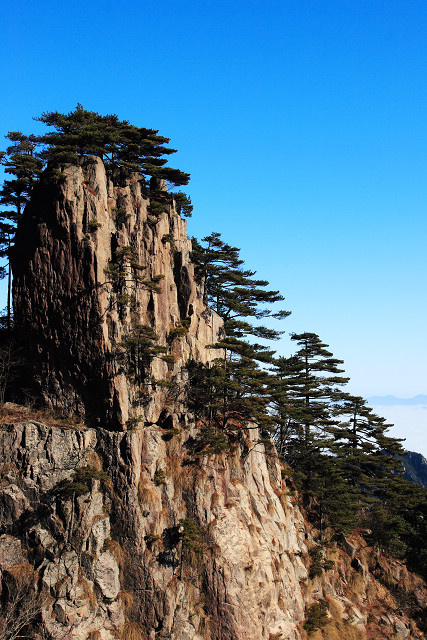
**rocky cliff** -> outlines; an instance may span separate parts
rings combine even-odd
[[[0,638],[11,640],[21,618],[26,637],[59,640],[299,640],[424,638],[422,616],[426,606],[426,585],[398,562],[367,546],[359,536],[325,545],[303,519],[296,493],[273,448],[260,439],[256,425],[243,430],[226,453],[208,454],[197,446],[199,432],[178,391],[186,381],[182,366],[191,359],[204,362],[213,357],[209,346],[221,332],[221,320],[205,306],[190,257],[190,243],[185,234],[185,224],[171,204],[154,214],[153,194],[134,178],[117,187],[107,179],[101,161],[91,158],[82,166],[65,168],[65,183],[42,182],[26,212],[16,240],[21,260],[15,262],[15,317],[28,359],[29,380],[48,408],[40,412],[7,404],[0,427],[0,562],[3,610],[0,619]],[[70,417],[61,419],[47,409],[58,407]],[[156,202],[162,201],[156,186]]]

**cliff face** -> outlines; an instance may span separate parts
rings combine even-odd
[[[99,631],[101,638],[113,638],[112,631],[122,631],[126,618],[141,623],[142,638],[205,639],[269,638],[273,634],[298,639],[297,625],[304,617],[304,606],[300,582],[308,577],[300,555],[305,552],[303,518],[283,493],[280,472],[276,458],[267,462],[255,429],[247,440],[244,453],[238,447],[231,456],[211,456],[202,462],[191,454],[191,438],[196,432],[187,429],[171,437],[167,429],[139,427],[126,433],[53,427],[30,421],[2,427],[0,448],[5,478],[1,499],[5,535],[0,538],[0,549],[12,545],[22,563],[31,557],[42,584],[50,593],[43,607],[44,626],[55,637],[86,638],[91,631]],[[103,468],[109,469],[109,480],[89,479],[86,492],[79,496],[64,483],[77,467]],[[182,542],[180,526],[189,539]]]
[[[241,437],[223,454],[200,453],[198,428],[180,399],[179,388],[186,381],[182,366],[191,359],[205,362],[216,355],[208,348],[221,332],[221,320],[205,306],[189,255],[190,247],[182,220],[170,206],[158,219],[150,211],[150,196],[135,179],[118,188],[107,180],[100,160],[90,159],[83,167],[68,167],[64,184],[42,183],[26,212],[17,237],[18,260],[14,260],[16,322],[29,359],[30,374],[48,407],[58,407],[82,419],[78,424],[9,404],[0,424],[0,562],[3,614],[0,618],[0,638],[8,638],[5,620],[18,618],[13,595],[25,586],[18,610],[27,612],[34,639],[68,640],[305,640],[310,633],[313,640],[423,638],[421,619],[426,607],[426,585],[400,563],[366,547],[359,537],[324,547],[304,520],[289,478],[285,478],[274,449],[260,441],[256,426],[241,431]],[[148,325],[166,350],[137,367],[137,331]],[[329,607],[323,626],[317,610],[324,600]],[[152,290],[157,275],[163,275],[160,293]]]
[[[81,166],[69,166],[64,169],[65,181],[59,184],[43,179],[26,210],[16,238],[16,255],[13,262],[14,280],[14,310],[19,342],[23,345],[31,367],[31,383],[37,382],[36,393],[42,395],[47,405],[83,416],[90,422],[115,429],[123,428],[128,419],[139,417],[146,422],[156,422],[163,408],[165,394],[161,387],[151,385],[151,379],[180,382],[182,366],[190,359],[205,362],[216,355],[206,347],[216,341],[222,325],[221,319],[203,304],[201,289],[196,281],[193,264],[190,259],[191,242],[186,235],[186,223],[170,205],[159,215],[150,215],[151,193],[135,178],[118,187],[108,180],[101,160],[91,157]],[[155,345],[166,347],[167,363],[159,355],[143,366],[146,372],[136,371],[135,341],[141,326],[150,327],[158,337]],[[161,196],[157,187],[157,206]]]

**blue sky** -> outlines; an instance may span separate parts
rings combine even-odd
[[[402,398],[427,393],[426,298],[426,145],[427,4],[416,0],[280,0],[116,2],[88,0],[71,3],[15,1],[4,6],[1,29],[3,98],[0,108],[0,137],[9,130],[40,131],[43,126],[31,119],[47,110],[71,111],[79,101],[86,109],[116,114],[138,125],[158,129],[179,150],[170,163],[193,175],[188,190],[196,207],[188,231],[199,238],[213,230],[222,232],[224,239],[242,248],[242,257],[287,298],[285,306],[293,313],[282,325],[286,332],[315,331],[345,363],[353,392],[367,396],[393,394]],[[276,346],[282,354],[291,352],[288,337]]]

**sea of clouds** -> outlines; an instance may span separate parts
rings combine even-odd
[[[390,436],[406,439],[402,444],[406,450],[420,453],[427,458],[427,395],[422,395],[411,398],[398,398],[394,396],[374,397],[368,398],[368,403],[378,415],[382,416],[394,425],[389,432]]]

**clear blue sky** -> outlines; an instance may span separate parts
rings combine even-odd
[[[1,33],[3,65],[0,135],[10,130],[40,131],[43,126],[30,120],[45,110],[71,111],[79,101],[86,109],[116,114],[138,125],[156,128],[179,150],[170,164],[193,174],[188,190],[196,207],[188,231],[199,238],[213,230],[222,232],[224,239],[241,247],[246,263],[282,292],[292,313],[282,327],[288,332],[315,331],[345,363],[353,391],[366,396],[392,394],[403,397],[427,393],[426,298],[426,145],[427,5],[425,0],[264,0],[120,2],[86,0],[69,3],[16,0],[3,6]],[[279,352],[290,353],[288,338],[278,345]]]

